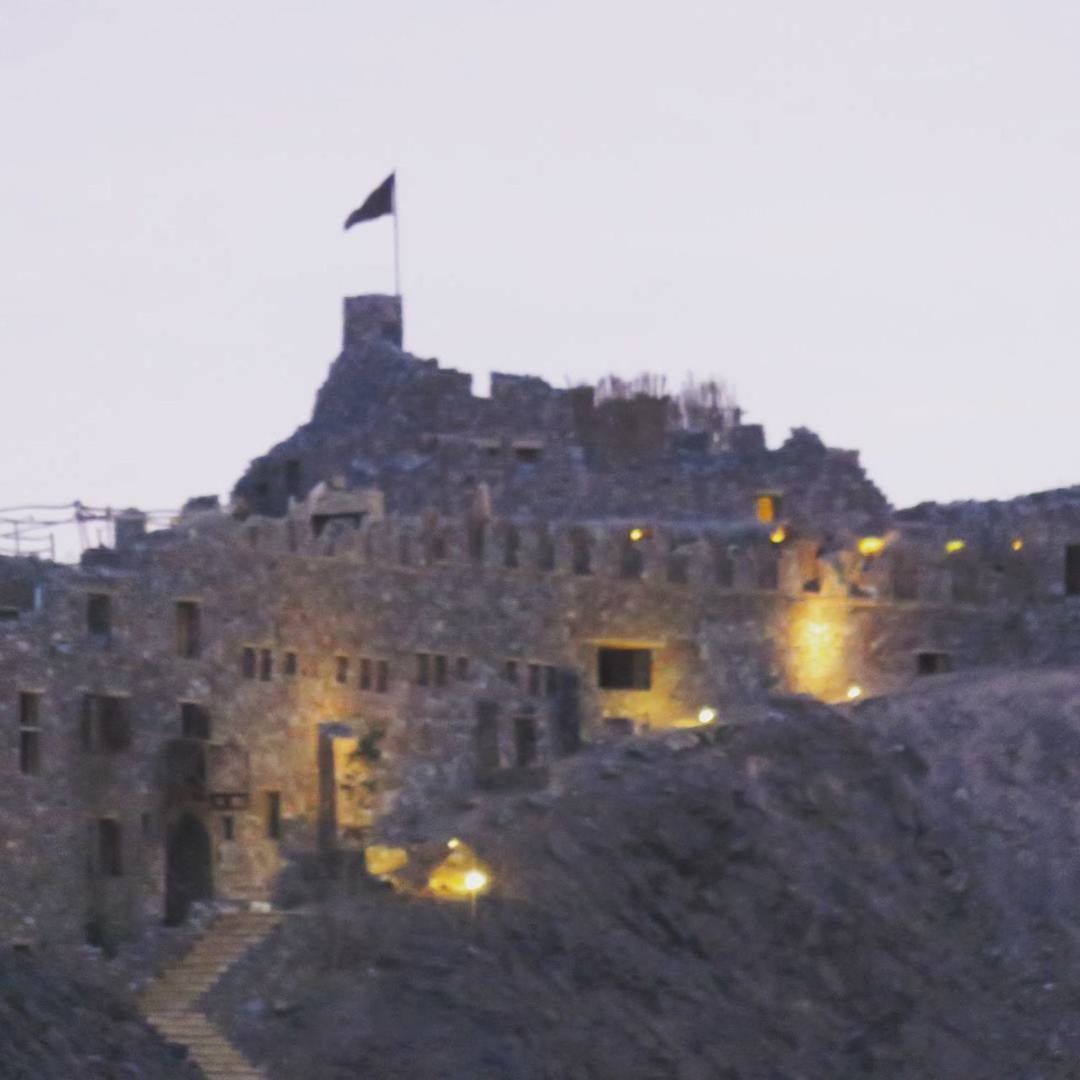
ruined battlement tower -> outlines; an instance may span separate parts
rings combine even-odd
[[[344,298],[344,318],[343,351],[361,348],[366,342],[373,340],[386,341],[401,350],[403,341],[402,300],[397,296],[373,294]]]
[[[587,385],[558,389],[539,377],[492,373],[490,397],[475,396],[469,374],[411,354],[402,348],[402,310],[398,297],[375,295],[345,299],[343,346],[318,394],[311,420],[252,464],[233,490],[237,511],[279,517],[321,481],[341,487],[377,487],[385,493],[387,512],[410,514],[431,509],[454,515],[469,509],[481,484],[489,491],[495,511],[512,517],[556,520],[647,515],[686,520],[751,518],[757,497],[764,493],[783,498],[787,518],[864,532],[879,530],[888,511],[886,499],[865,474],[855,452],[831,449],[809,431],[797,431],[777,450],[768,449],[761,426],[743,423],[737,407],[688,410],[648,381],[615,382],[620,393]]]

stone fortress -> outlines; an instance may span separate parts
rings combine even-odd
[[[138,510],[117,517],[114,547],[88,550],[77,567],[30,558],[0,558],[0,844],[0,937],[9,942],[120,942],[154,920],[181,921],[193,899],[272,900],[289,863],[363,845],[390,812],[405,831],[443,798],[486,797],[557,783],[558,761],[589,741],[751,717],[771,695],[806,694],[837,704],[894,691],[915,680],[980,666],[1071,664],[1080,646],[1080,491],[1067,489],[1001,503],[929,505],[896,512],[862,470],[856,452],[829,448],[804,428],[770,451],[762,430],[721,399],[688,408],[659,393],[604,394],[589,386],[555,389],[539,378],[492,375],[490,398],[473,396],[469,376],[403,352],[399,299],[368,295],[346,300],[344,346],[318,396],[312,420],[251,465],[223,509],[216,498],[191,499],[170,529],[150,532]]]

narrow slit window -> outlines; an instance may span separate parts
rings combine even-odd
[[[266,834],[269,839],[277,840],[281,838],[282,830],[281,807],[281,794],[277,791],[266,792]]]
[[[344,684],[348,682],[349,672],[349,657],[340,655],[335,658],[335,679],[337,683]]]
[[[98,821],[98,863],[102,875],[109,877],[123,877],[122,830],[120,824],[115,819],[103,818]]]
[[[199,656],[201,651],[201,617],[199,603],[192,601],[179,601],[176,605],[177,654],[184,658],[195,658]]]
[[[273,657],[271,649],[262,649],[260,653],[259,670],[259,677],[261,681],[271,681],[273,673]]]
[[[112,598],[107,594],[88,594],[87,599],[86,613],[87,621],[87,630],[91,637],[104,642],[110,639],[112,631]]]
[[[389,675],[389,663],[385,660],[379,660],[376,662],[375,675],[375,690],[379,693],[384,693],[388,691]]]
[[[242,651],[241,666],[241,672],[243,678],[250,679],[254,679],[256,675],[257,658],[255,649],[251,647],[244,647]]]

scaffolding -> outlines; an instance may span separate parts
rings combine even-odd
[[[91,507],[76,499],[73,503],[58,505],[28,505],[0,508],[0,556],[47,559],[51,561],[75,561],[88,549],[113,546],[114,542],[114,524],[119,512],[110,507]],[[145,512],[148,529],[168,527],[176,520],[176,510],[153,510]]]

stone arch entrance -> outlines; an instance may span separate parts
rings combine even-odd
[[[183,921],[193,901],[212,899],[213,894],[212,865],[212,845],[206,828],[199,818],[190,813],[185,813],[168,829],[166,855],[165,924],[176,925]]]

